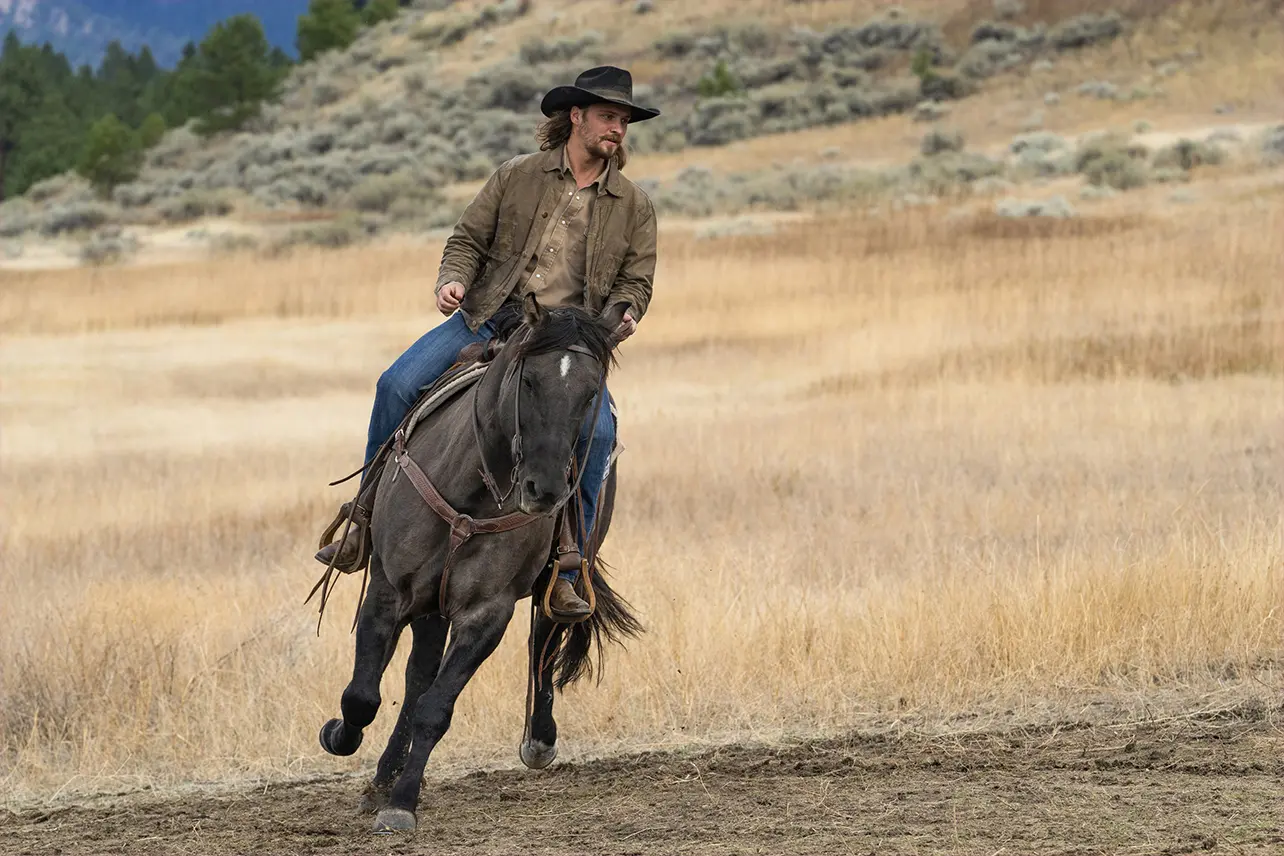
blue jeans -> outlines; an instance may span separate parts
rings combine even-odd
[[[365,458],[368,463],[399,425],[425,388],[432,384],[454,364],[460,350],[469,344],[489,340],[496,332],[488,320],[476,333],[470,330],[461,313],[456,312],[447,321],[426,333],[408,348],[379,378],[370,420]],[[616,424],[610,409],[610,394],[599,410],[596,430],[587,462],[584,457],[592,424],[592,409],[585,418],[576,447],[577,461],[584,470],[580,490],[584,498],[586,531],[591,534],[595,521],[597,504],[606,476],[615,442]],[[585,552],[586,537],[581,533],[579,548]],[[572,582],[576,574],[572,573],[562,575]]]

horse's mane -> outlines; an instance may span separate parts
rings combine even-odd
[[[547,308],[543,321],[534,327],[527,325],[520,307],[508,303],[492,317],[497,339],[515,343],[514,359],[564,350],[575,343],[586,347],[607,371],[615,365],[612,332],[606,329],[593,314],[574,306]]]

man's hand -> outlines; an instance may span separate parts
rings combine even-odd
[[[620,323],[616,328],[613,335],[617,342],[622,342],[633,334],[637,328],[637,323],[632,315],[631,311],[626,311]]]
[[[465,290],[463,284],[456,281],[447,283],[438,291],[436,301],[437,307],[442,314],[448,316],[458,309],[463,298]]]

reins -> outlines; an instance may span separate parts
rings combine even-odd
[[[574,466],[574,450],[566,471],[576,470],[576,476],[570,488],[551,510],[542,514],[515,512],[488,518],[475,518],[453,508],[407,451],[404,429],[399,427],[392,438],[394,460],[424,501],[450,528],[450,541],[439,587],[438,609],[441,615],[448,618],[447,605],[448,580],[457,553],[462,546],[476,534],[493,534],[515,530],[542,518],[555,517],[579,491],[584,470]],[[506,371],[500,389],[516,375],[517,381],[514,393],[514,431],[509,443],[515,462],[510,474],[508,489],[501,495],[486,458],[478,413],[479,388],[473,389],[473,430],[482,466],[479,471],[483,482],[501,510],[517,486],[518,472],[522,458],[522,439],[520,418],[521,373],[525,357],[520,357]],[[591,451],[606,390],[606,372],[604,368],[598,391],[585,456]],[[593,352],[581,345],[575,344],[565,349],[595,357]],[[581,501],[578,506],[582,534],[584,521],[583,509]]]

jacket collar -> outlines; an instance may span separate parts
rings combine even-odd
[[[556,148],[541,153],[541,168],[547,172],[571,172],[569,165],[566,161],[565,150],[565,144]],[[602,188],[608,193],[618,198],[623,196],[623,179],[614,163],[614,158],[608,161],[605,173],[600,179]]]

